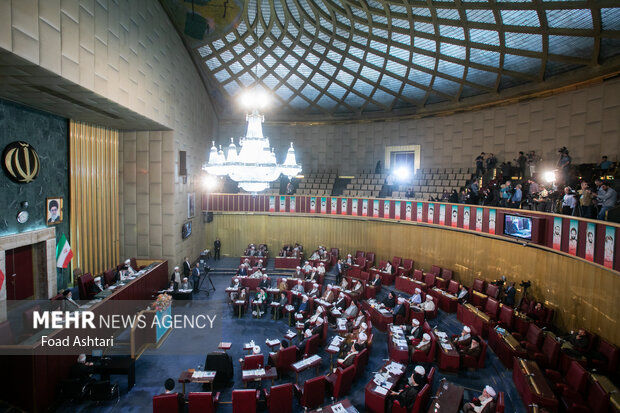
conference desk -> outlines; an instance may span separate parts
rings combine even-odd
[[[389,332],[388,349],[389,358],[395,361],[404,363],[408,363],[409,359],[409,349],[407,339],[404,334],[403,330],[401,326],[392,325]]]
[[[186,384],[192,383],[207,384],[211,385],[211,391],[213,391],[213,382],[216,375],[216,371],[209,371],[197,372],[193,369],[189,369],[182,372],[178,378],[178,382],[182,384],[182,391],[185,396],[186,392]]]
[[[473,290],[470,295],[473,306],[481,308],[484,308],[487,300],[488,300],[488,296],[485,294],[478,291]]]
[[[450,341],[446,333],[441,332],[431,331],[432,338],[436,340],[437,344],[437,353],[439,368],[444,371],[455,372],[459,372],[460,362],[460,354]],[[440,335],[444,338],[442,341]]]
[[[378,273],[381,277],[382,283],[384,285],[392,285],[394,281],[394,274],[390,272],[385,272],[373,267],[369,269],[371,279],[374,279],[376,274]]]
[[[254,256],[241,256],[240,259],[240,264],[243,264],[245,261],[247,259],[252,267],[256,266],[261,259],[262,261],[263,267],[266,268],[268,263],[268,253],[267,256],[262,257]]]
[[[488,335],[489,325],[491,320],[489,316],[469,303],[464,304],[458,304],[457,311],[457,319],[463,323],[463,324],[472,328],[472,333],[481,335],[485,339]]]
[[[387,406],[387,398],[391,391],[393,391],[402,376],[405,372],[405,367],[403,364],[392,361],[388,361],[373,377],[373,379],[365,386],[365,404],[366,410],[375,413],[385,413]],[[381,385],[377,384],[378,381]]]
[[[458,300],[456,296],[449,293],[436,287],[434,287],[426,292],[438,300],[439,308],[444,311],[450,313],[456,313],[458,305]]]
[[[271,380],[273,385],[275,380],[277,377],[277,371],[275,367],[272,367],[268,369],[242,370],[242,380],[246,389],[249,382],[262,382],[262,380]]]
[[[591,373],[592,381],[599,383],[603,389],[610,395],[610,402],[615,412],[620,412],[620,394],[617,388],[607,376],[599,375],[601,374]]]
[[[514,336],[505,330],[501,332],[496,329],[489,329],[488,344],[502,362],[506,368],[511,369],[513,366],[513,358],[518,357],[523,358],[527,356],[527,352],[514,337]]]
[[[460,406],[463,400],[464,391],[464,387],[454,384],[443,379],[440,383],[433,402],[429,405],[428,413],[456,413],[460,410]]]
[[[526,407],[532,404],[536,404],[553,412],[557,411],[558,406],[558,402],[553,392],[547,382],[544,375],[538,366],[536,362],[519,358],[514,358],[513,371],[513,380],[518,391],[521,396],[523,402]]]
[[[404,292],[410,295],[414,294],[416,288],[418,288],[422,291],[426,292],[427,288],[426,284],[420,281],[415,280],[411,278],[403,276],[398,276],[395,280],[395,288],[400,291]]]
[[[275,269],[296,269],[297,266],[300,266],[301,259],[298,257],[276,257],[275,260]]]
[[[91,330],[69,328],[41,330],[20,343],[13,345],[0,345],[0,365],[4,366],[0,381],[0,398],[25,410],[37,412],[46,410],[54,401],[60,381],[69,377],[71,367],[76,363],[77,354],[84,353],[89,354],[92,349],[85,347],[64,347],[56,350],[54,354],[42,346],[41,339],[44,335],[54,339],[84,337],[88,334],[94,336]],[[150,264],[139,277],[121,284],[112,290],[106,290],[100,300],[95,300],[85,309],[94,313],[96,318],[112,314],[133,315],[142,310],[153,300],[155,294],[169,285],[168,261],[161,261]],[[117,332],[110,325],[110,328],[99,328],[96,332],[96,337],[108,337]]]
[[[367,311],[370,315],[373,326],[383,332],[387,331],[389,323],[392,323],[394,318],[390,310],[383,308],[378,308],[379,303],[374,300],[369,300],[365,301],[362,301],[362,308]]]
[[[299,384],[299,373],[300,373],[316,366],[316,374],[318,374],[319,367],[323,359],[318,355],[315,354],[305,359],[300,360],[295,363],[291,364],[291,368],[296,374],[296,383]]]

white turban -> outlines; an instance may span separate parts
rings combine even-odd
[[[366,341],[367,339],[367,335],[365,333],[361,332],[358,336],[358,338],[362,341]]]
[[[470,333],[471,331],[470,327],[466,326],[464,326],[463,329],[463,331],[467,332],[465,333]]]
[[[299,270],[302,268],[299,266],[297,266],[296,269]]]
[[[97,276],[99,277],[95,277],[94,280],[94,282],[99,282],[101,281],[101,277]]]
[[[433,300],[431,295],[427,295],[426,300],[427,301],[431,301]]]
[[[419,326],[420,323],[418,319],[414,318],[412,320],[412,324],[417,325],[415,326]]]
[[[128,258],[126,261],[125,259],[125,264],[130,264],[131,262],[130,258],[129,260]]]
[[[312,334],[312,330],[310,329],[306,329],[304,335],[306,337],[310,337]]]
[[[427,333],[426,333],[424,334],[423,335],[423,341],[429,341],[431,340],[431,336]]]
[[[419,365],[415,367],[414,371],[420,375],[425,375],[425,369],[421,366]]]
[[[416,288],[415,291],[418,295],[419,294],[421,293],[421,290],[418,288]]]
[[[367,325],[364,321],[362,324],[361,322],[361,328],[365,330],[366,328],[367,330]]]
[[[313,283],[313,287],[316,287],[314,288],[318,287],[318,283]]]
[[[261,348],[260,350],[260,346],[254,346],[253,349],[253,354],[260,354]]]
[[[496,396],[496,392],[495,391],[491,386],[487,385],[484,389],[491,397],[495,397]]]
[[[328,284],[327,287],[327,289],[332,289],[332,285],[330,284]]]

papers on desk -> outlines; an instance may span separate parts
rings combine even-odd
[[[440,339],[445,340],[449,337],[447,335],[445,332],[437,331],[435,333]]]
[[[347,320],[343,318],[339,318],[338,320],[337,318],[337,326],[339,330],[343,330],[347,328],[346,327]]]
[[[265,342],[267,346],[272,347],[280,344],[280,340],[278,339],[272,339],[274,340],[267,339]]]
[[[394,342],[398,347],[407,347],[407,343],[406,340],[399,339],[395,339]]]
[[[329,351],[336,352],[340,350],[340,347],[335,345],[330,345],[328,348]]]
[[[265,369],[257,369],[253,370],[243,370],[242,373],[243,377],[254,376],[264,376],[265,374]]]
[[[193,291],[192,289],[179,289],[178,292],[183,293],[189,293]]]
[[[214,371],[194,371],[192,375],[192,378],[196,379],[209,378],[214,378],[216,374],[216,372]]]
[[[379,311],[381,314],[386,315],[390,315],[391,313],[390,311],[384,308],[380,308]]]
[[[113,285],[107,288],[110,290],[113,290],[118,287],[115,285]]]
[[[293,311],[294,309],[294,307],[293,306],[289,304],[290,305],[286,305],[285,308],[288,311]]]
[[[337,413],[346,413],[347,411],[342,404],[343,403],[338,403],[338,404],[331,406],[331,408],[332,412]]]
[[[402,374],[404,368],[402,364],[394,362],[392,362],[384,368],[392,374],[397,375]]]
[[[382,395],[387,395],[387,394],[389,390],[386,388],[381,386],[377,386],[375,389],[376,392]]]
[[[332,311],[332,314],[335,316],[340,316],[342,314],[341,311],[336,308],[335,307]]]
[[[446,350],[452,350],[452,345],[448,343],[442,342],[441,341],[441,346]]]

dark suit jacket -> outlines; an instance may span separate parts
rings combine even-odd
[[[421,339],[423,332],[423,331],[422,327],[418,326],[418,327],[412,334],[413,326],[409,325],[404,328],[405,335],[410,336],[411,336],[415,339]]]
[[[187,277],[190,275],[191,270],[191,266],[189,262],[185,261],[183,263],[183,274],[186,278]]]
[[[401,406],[406,406],[407,410],[411,409],[413,406],[417,397],[418,391],[416,388],[417,387],[406,385],[404,389],[398,394],[397,399]]]
[[[247,271],[246,267],[244,267],[240,269],[238,273],[241,276],[247,276]]]
[[[303,302],[299,305],[298,312],[307,311],[308,306],[307,302]]]
[[[509,306],[514,306],[515,302],[515,298],[516,290],[514,287],[508,287],[505,292],[504,304],[508,305]]]
[[[399,316],[404,316],[405,314],[405,309],[404,305],[400,304],[397,304],[393,309],[392,314],[393,312],[394,317]]]
[[[271,287],[271,283],[268,279],[266,280],[261,280],[260,284],[259,282],[259,287],[265,289],[267,289]]]
[[[192,277],[199,277],[200,275],[200,270],[196,268],[195,268],[193,269],[192,270]]]
[[[377,279],[373,279],[370,284],[370,285],[375,286],[380,286],[381,284],[381,279],[379,278]]]
[[[395,301],[394,299],[390,299],[387,295],[382,301],[382,304],[389,308],[393,308],[395,305]]]

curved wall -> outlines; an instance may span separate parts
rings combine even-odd
[[[298,160],[302,163],[304,172],[319,169],[336,169],[342,174],[355,174],[361,169],[374,168],[376,161],[385,159],[385,146],[421,145],[421,168],[472,166],[474,158],[482,151],[495,153],[500,161],[514,159],[522,151],[535,150],[544,157],[543,162],[555,165],[558,147],[566,146],[571,152],[574,162],[597,162],[602,154],[608,155],[611,160],[617,160],[620,155],[620,89],[620,78],[579,89],[524,101],[485,109],[419,119],[323,124],[269,124],[269,110],[266,111],[265,135],[269,136],[280,161],[290,141],[294,142]],[[244,118],[237,123],[221,122],[216,141],[226,146],[229,137],[243,136],[245,132]]]
[[[206,225],[206,234],[209,245],[217,235],[222,241],[222,254],[230,256],[239,256],[248,243],[266,242],[275,254],[284,243],[300,242],[310,251],[319,244],[340,248],[341,255],[358,249],[376,252],[377,260],[398,256],[415,259],[415,267],[427,270],[434,264],[454,270],[458,281],[470,286],[474,277],[479,277],[489,281],[505,275],[508,280],[518,282],[527,278],[532,281],[531,295],[543,300],[557,311],[556,324],[565,331],[582,326],[616,344],[620,344],[620,331],[618,324],[620,309],[616,301],[620,291],[620,277],[614,272],[593,264],[539,247],[526,247],[519,243],[502,240],[459,230],[385,221],[375,221],[349,217],[271,215],[267,214],[221,213],[216,212],[212,223]]]

